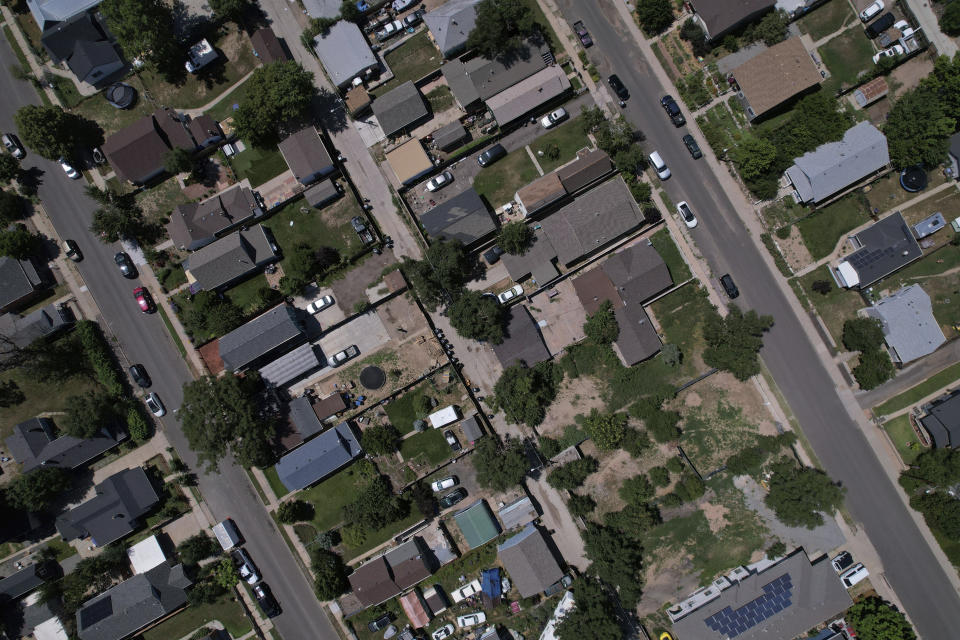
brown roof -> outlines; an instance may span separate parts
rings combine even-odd
[[[576,293],[586,313],[591,314],[595,313],[603,302],[610,301],[615,307],[623,304],[611,280],[601,268],[594,268],[574,278],[572,282]]]
[[[410,621],[412,627],[416,629],[422,628],[428,625],[431,617],[424,604],[421,598],[418,590],[414,589],[400,597],[400,604]]]
[[[775,4],[775,0],[691,0],[694,10],[706,26],[708,38],[714,39],[741,23],[772,8]]]
[[[385,558],[381,556],[362,564],[348,577],[353,593],[360,601],[364,608],[378,604],[387,600],[401,591],[393,581],[390,575],[389,567]]]
[[[250,38],[255,54],[266,64],[277,61],[284,61],[289,59],[281,44],[272,30],[268,27],[263,27],[252,34]]]
[[[528,215],[563,197],[567,192],[556,173],[550,173],[541,177],[517,191],[515,196]]]
[[[613,170],[613,165],[608,155],[600,149],[586,152],[582,152],[578,155],[578,159],[555,171],[567,192],[572,194]]]
[[[658,335],[640,302],[629,302],[625,305],[615,309],[615,315],[620,331],[617,339],[614,343],[614,347],[625,366],[632,366],[655,355],[660,349],[661,343]]]
[[[175,111],[168,109],[160,109],[149,116],[145,116],[108,137],[101,148],[118,176],[133,183],[142,183],[155,175],[162,170],[165,155],[173,148],[181,148],[191,151],[197,149],[190,135],[179,120]]]
[[[345,103],[348,110],[354,116],[362,112],[371,105],[371,99],[369,94],[365,87],[354,87],[348,90],[345,95]]]
[[[313,410],[319,420],[324,420],[340,412],[347,408],[346,402],[340,393],[335,393],[314,403],[313,404]]]
[[[773,46],[734,69],[732,72],[755,116],[761,115],[797,95],[819,84],[821,77],[811,57],[799,37],[794,37]]]
[[[430,576],[432,572],[431,562],[432,556],[428,549],[420,542],[420,538],[414,537],[399,545],[388,552],[384,556],[392,571],[394,582],[402,590],[410,587]]]
[[[887,95],[889,91],[888,83],[884,77],[880,76],[860,86],[855,92],[855,98],[861,107],[865,106]]]
[[[188,125],[189,130],[194,139],[197,143],[201,143],[209,139],[223,137],[222,133],[216,120],[207,114],[202,114],[192,118]]]
[[[316,174],[332,170],[333,162],[315,127],[309,126],[283,139],[278,146],[285,161],[297,180],[302,181]]]

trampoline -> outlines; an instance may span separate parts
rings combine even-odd
[[[374,366],[367,366],[360,372],[359,377],[360,383],[365,389],[374,390],[381,388],[386,382],[386,375],[382,368]]]
[[[900,184],[907,192],[918,192],[926,188],[928,181],[926,172],[919,166],[915,166],[906,169],[900,173]]]

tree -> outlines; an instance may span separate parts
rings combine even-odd
[[[638,542],[642,540],[643,535],[661,522],[659,510],[650,504],[629,504],[623,509],[616,512],[609,512],[604,515],[604,525],[619,532],[625,537]]]
[[[680,38],[691,43],[692,50],[695,56],[705,56],[712,49],[707,41],[705,32],[698,22],[693,18],[688,18],[682,26],[679,32]],[[736,43],[736,37],[732,40]],[[724,41],[725,46],[727,41]]]
[[[23,402],[26,398],[24,394],[15,380],[7,380],[0,383],[0,407],[6,408],[18,405]]]
[[[652,484],[656,487],[667,487],[670,483],[670,475],[669,470],[662,466],[658,466],[651,468],[648,472],[649,478]]]
[[[582,518],[586,518],[596,507],[596,503],[591,496],[587,495],[572,493],[567,503],[568,509],[573,516]]]
[[[15,221],[20,219],[24,216],[25,210],[25,202],[23,198],[14,192],[0,190],[0,227],[5,228]],[[0,158],[13,158],[8,154],[0,154]]]
[[[314,507],[312,503],[302,500],[290,500],[281,503],[277,510],[277,519],[284,524],[292,524],[312,520],[314,516]]]
[[[225,334],[240,326],[243,322],[243,312],[228,299],[221,298],[213,291],[201,291],[194,295],[191,305],[182,317],[186,329],[191,335],[199,338],[209,334],[217,336]]]
[[[605,450],[615,449],[620,446],[624,439],[627,427],[627,416],[622,413],[601,413],[595,407],[584,421],[584,426],[598,448]]]
[[[960,35],[960,3],[955,0],[951,0],[945,7],[943,12],[939,20],[939,25],[942,30],[949,35],[954,36]]]
[[[634,178],[645,170],[648,164],[642,148],[639,145],[633,144],[628,147],[620,150],[615,154],[614,161],[615,166],[629,178]],[[649,189],[649,185],[645,183],[638,183],[647,186]],[[648,196],[645,200],[650,200]]]
[[[164,156],[163,161],[163,167],[169,173],[174,175],[191,171],[194,165],[192,154],[184,148],[176,147],[167,152]]]
[[[343,0],[340,11],[340,17],[344,20],[358,24],[364,20],[364,14],[357,6],[356,0]]]
[[[895,376],[895,366],[886,350],[879,348],[865,352],[861,352],[857,366],[852,371],[853,375],[861,389],[868,390],[875,388]]]
[[[462,243],[456,240],[441,240],[430,245],[426,253],[425,259],[417,261],[405,257],[401,269],[415,291],[422,304],[429,310],[434,310],[438,304],[446,302],[462,289],[475,270],[476,264],[475,259],[468,254]]]
[[[230,373],[217,377],[207,376],[185,384],[183,400],[179,413],[184,433],[191,447],[209,470],[216,470],[219,460],[232,453],[242,466],[267,466],[273,459],[273,442],[276,435],[276,425],[275,416],[261,409],[258,405],[262,382],[256,373],[247,372],[242,378]]]
[[[679,412],[673,411],[667,411],[660,409],[664,399],[657,396],[651,396],[640,400],[633,404],[630,409],[631,414],[642,420],[647,430],[657,442],[663,443],[676,440],[680,433],[678,426],[680,418]]]
[[[772,46],[786,39],[787,35],[787,31],[790,21],[789,15],[784,10],[776,10],[766,14],[757,24],[753,30],[754,38],[762,41],[768,46]]]
[[[60,106],[47,106],[27,105],[17,110],[14,119],[19,133],[26,145],[42,156],[50,160],[56,160],[61,157],[73,158],[76,147],[89,147],[100,146],[103,142],[103,131],[93,122],[77,115],[66,113]]]
[[[252,5],[251,0],[210,0],[209,5],[215,15],[219,20],[224,21],[241,22],[245,13],[249,10]]]
[[[950,113],[938,95],[927,87],[921,84],[921,86],[902,95],[894,104],[888,115],[883,131],[887,138],[890,157],[894,166],[897,170],[920,164],[931,168],[939,165],[947,155],[950,137],[956,129],[956,119]]]
[[[0,231],[0,255],[6,256],[20,260],[25,260],[38,254],[42,240],[39,234],[31,233],[24,224],[18,223],[13,225],[10,229]]]
[[[662,32],[674,22],[673,6],[671,0],[638,0],[636,6],[636,14],[637,20],[643,30],[649,35],[654,35]]]
[[[194,582],[187,595],[188,601],[192,606],[200,606],[206,604],[212,604],[218,600],[227,590],[222,587],[212,579],[202,579]]]
[[[501,447],[493,438],[484,438],[479,441],[472,456],[473,465],[477,472],[477,482],[480,486],[497,491],[504,491],[520,484],[527,473],[528,463],[523,449],[523,445],[519,440],[510,439]]]
[[[766,176],[772,169],[777,159],[777,149],[774,144],[765,138],[752,135],[747,135],[731,150],[731,156],[742,178],[746,181],[754,181]]]
[[[6,153],[0,154],[0,182],[6,183],[20,176],[21,168],[18,160],[11,155]]]
[[[547,478],[548,484],[558,490],[572,490],[581,486],[589,475],[597,470],[599,466],[598,462],[594,457],[587,456],[580,459],[574,460],[555,468],[550,473]]]
[[[340,262],[340,254],[335,248],[322,246],[318,249],[304,242],[297,242],[287,254],[284,264],[284,276],[281,280],[281,290],[288,296],[298,295],[319,273]]]
[[[131,406],[128,410],[126,416],[127,430],[133,441],[140,442],[145,442],[149,437],[151,432],[150,425],[144,417],[140,406]]]
[[[162,0],[105,0],[100,4],[99,9],[105,17],[110,32],[115,36],[127,59],[139,58],[148,60],[166,72],[170,72],[175,60],[178,64],[182,59],[179,42],[169,36],[174,32],[174,19],[172,7]]]
[[[773,319],[770,315],[759,316],[754,309],[744,313],[736,306],[731,306],[729,314],[724,319],[714,313],[708,316],[704,324],[703,331],[707,346],[703,354],[703,360],[707,365],[732,372],[739,380],[744,381],[761,372],[758,354],[762,346],[762,336],[773,324]]]
[[[214,566],[212,574],[212,578],[215,583],[225,590],[232,589],[236,584],[240,578],[237,568],[231,558],[222,558]]]
[[[361,444],[364,450],[374,455],[384,455],[396,452],[401,435],[395,426],[391,424],[382,424],[369,427],[362,432],[361,437]]]
[[[469,34],[466,45],[468,49],[476,49],[482,56],[493,59],[508,53],[520,47],[523,38],[535,32],[537,28],[534,14],[528,5],[514,0],[481,0],[476,6],[475,26]]]
[[[312,569],[315,575],[314,589],[317,596],[322,602],[332,600],[347,592],[350,587],[347,577],[347,569],[340,555],[328,550],[320,549],[314,549],[311,554],[312,562]]]
[[[871,317],[857,317],[846,321],[843,326],[842,340],[845,347],[851,351],[872,351],[881,347],[884,341],[884,335],[880,321]]]
[[[684,502],[691,502],[698,499],[704,495],[706,488],[702,480],[697,476],[692,473],[686,472],[681,477],[674,487],[673,493],[679,497]]]
[[[353,501],[343,507],[344,521],[355,523],[367,531],[375,531],[406,516],[408,512],[409,505],[405,502],[400,501],[392,491],[387,476],[376,476],[357,492]]]
[[[585,335],[596,344],[610,344],[616,340],[619,335],[620,328],[615,316],[612,304],[609,300],[605,300],[599,307],[596,312],[588,316],[583,328]]]
[[[648,503],[655,496],[655,490],[651,482],[645,474],[640,474],[631,478],[627,478],[621,486],[618,492],[621,499],[628,504],[641,505]]]
[[[607,116],[598,106],[590,107],[583,106],[581,109],[581,123],[582,129],[585,134],[594,133],[607,124]]]
[[[284,61],[258,67],[246,82],[246,93],[234,115],[234,126],[239,137],[249,140],[254,145],[264,147],[274,143],[279,137],[281,129],[288,122],[299,118],[306,114],[316,90],[313,81],[313,74],[305,70],[296,61]]]
[[[410,499],[424,518],[429,518],[435,515],[438,511],[438,501],[433,491],[424,482],[416,482],[410,489]]]
[[[870,596],[860,600],[849,609],[845,615],[846,620],[856,631],[858,636],[870,640],[915,640],[916,635],[903,613],[897,610],[891,605],[877,596]]]
[[[784,556],[786,552],[787,548],[785,543],[777,539],[768,549],[766,553],[766,557],[772,560]]]
[[[623,640],[623,633],[617,621],[618,617],[612,602],[599,583],[590,578],[581,578],[573,584],[574,607],[562,616],[556,627],[556,637],[560,640],[581,640],[586,637],[596,640]]]
[[[811,529],[823,524],[822,513],[833,513],[843,502],[844,490],[833,482],[826,474],[819,470],[801,466],[785,456],[771,466],[770,488],[765,500],[766,505],[773,510],[779,520],[789,526],[803,526]]]
[[[135,238],[143,232],[145,228],[142,210],[138,206],[124,207],[114,203],[103,205],[94,212],[90,228],[91,232],[98,236],[101,241],[108,244],[116,242],[122,239]]]
[[[514,423],[522,423],[532,426],[539,425],[545,417],[546,409],[555,399],[558,385],[562,378],[562,372],[552,362],[546,361],[529,368],[524,364],[513,365],[505,370],[495,385],[492,406],[504,412],[508,420]]]
[[[88,439],[97,435],[103,427],[117,420],[115,400],[102,391],[88,391],[82,394],[69,397],[66,401],[66,419],[64,423],[64,429],[68,435],[82,439]]]
[[[749,446],[732,455],[728,458],[726,463],[727,471],[734,475],[753,475],[758,473],[766,457],[763,451],[758,446]]]
[[[591,568],[601,579],[618,587],[621,600],[626,608],[633,608],[639,600],[644,580],[642,569],[643,549],[633,540],[625,536],[619,530],[589,522],[583,536],[586,555],[592,561]]]
[[[931,493],[912,496],[910,502],[911,507],[923,514],[925,519],[930,527],[941,532],[951,540],[960,540],[960,502],[944,491],[935,491]]]
[[[183,540],[176,548],[177,553],[181,561],[186,565],[197,565],[201,561],[207,558],[216,556],[220,554],[222,550],[218,542],[213,538],[202,532]]]
[[[498,245],[507,253],[513,255],[524,255],[529,248],[533,240],[533,232],[529,225],[519,221],[511,221],[502,226],[498,238]]]
[[[901,485],[910,493],[921,489],[934,488],[947,488],[960,482],[960,451],[944,448],[937,448],[925,452],[918,456],[911,467],[901,473],[900,480]]]
[[[507,309],[499,303],[495,297],[476,291],[465,291],[449,306],[448,313],[450,323],[460,336],[481,341],[487,341],[493,344],[503,343],[507,320]]]
[[[72,488],[72,477],[68,471],[59,467],[41,466],[29,473],[20,475],[7,484],[5,494],[6,500],[12,507],[33,513],[43,512],[51,507],[67,492]]]
[[[629,151],[634,145],[639,136],[637,132],[633,129],[633,125],[621,115],[612,120],[605,120],[594,133],[597,140],[597,145],[614,158],[624,151]]]

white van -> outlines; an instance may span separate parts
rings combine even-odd
[[[242,538],[234,522],[230,519],[226,519],[213,526],[212,530],[214,534],[224,551],[234,548],[242,543]]]
[[[847,589],[852,587],[861,581],[868,577],[869,573],[862,563],[858,563],[841,575],[842,582]]]
[[[658,151],[655,151],[649,155],[649,159],[652,166],[661,180],[666,180],[671,176],[671,172],[663,160]]]

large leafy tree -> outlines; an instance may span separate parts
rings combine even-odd
[[[61,468],[49,466],[42,466],[27,474],[19,475],[6,486],[6,501],[13,507],[34,513],[45,511],[51,507],[63,494],[72,488],[72,478],[69,472]]]
[[[615,316],[613,307],[611,302],[608,300],[603,302],[593,314],[588,316],[583,328],[585,335],[597,344],[609,344],[615,341],[619,335],[620,328]]]
[[[317,597],[322,601],[329,601],[349,591],[348,570],[341,556],[331,551],[319,548],[315,548],[311,553],[311,567],[315,577],[314,587]]]
[[[180,45],[172,36],[174,29],[174,17],[171,5],[163,0],[104,0],[99,6],[111,32],[117,39],[127,59],[138,57],[145,58],[166,72],[172,71],[175,65],[182,62],[184,58]]]
[[[252,0],[209,0],[209,4],[216,17],[221,20],[239,22],[243,19],[245,13],[250,9],[253,4]]]
[[[627,416],[622,413],[603,413],[594,408],[584,421],[584,427],[598,448],[607,450],[619,447],[623,441],[627,428]]]
[[[547,482],[553,487],[560,490],[572,490],[582,486],[588,476],[597,470],[599,466],[598,462],[594,457],[587,456],[582,458],[568,462],[560,466],[553,469],[547,477]]]
[[[765,499],[766,505],[773,510],[779,520],[789,526],[803,526],[811,529],[823,524],[823,513],[832,514],[843,502],[844,490],[836,484],[823,472],[813,468],[801,466],[785,456],[771,466],[770,489]]]
[[[199,460],[211,470],[217,469],[219,461],[229,454],[233,454],[239,463],[245,466],[265,466],[271,462],[273,455],[273,444],[276,434],[276,417],[259,407],[262,384],[258,374],[248,372],[242,377],[229,373],[216,378],[207,376],[184,385],[184,397],[179,413],[184,432],[192,449],[197,452]]]
[[[574,608],[562,616],[556,627],[556,635],[559,640],[581,640],[585,638],[591,638],[595,640],[622,640],[624,635],[617,621],[617,614],[612,602],[599,583],[592,578],[583,578],[576,581],[573,586]]]
[[[4,153],[0,155],[0,182],[6,183],[20,176],[21,168],[18,160],[9,154]]]
[[[514,255],[523,255],[528,250],[533,239],[533,232],[529,225],[519,221],[511,221],[502,226],[498,238],[498,244],[506,253]]]
[[[481,0],[476,6],[475,26],[468,36],[467,47],[476,50],[487,58],[493,58],[516,49],[521,45],[523,38],[535,32],[537,28],[534,15],[529,6],[516,0]]]
[[[17,223],[8,229],[0,230],[0,255],[11,257],[20,260],[24,260],[39,253],[42,238],[37,234],[30,232],[25,225],[21,223]]]
[[[673,3],[669,0],[638,0],[636,4],[636,13],[637,19],[642,29],[648,34],[656,34],[663,31],[674,22]]]
[[[870,596],[859,601],[850,608],[845,615],[846,619],[856,631],[858,636],[870,640],[915,640],[916,635],[903,613],[895,609],[888,603],[877,596]]]
[[[619,530],[589,522],[583,535],[586,555],[591,561],[591,570],[606,582],[617,587],[625,607],[629,609],[635,606],[641,596],[644,579],[642,570],[643,550],[636,540],[626,537]]]
[[[562,372],[550,361],[537,364],[531,368],[523,364],[513,365],[505,370],[495,385],[492,405],[506,413],[507,419],[514,423],[524,423],[530,426],[536,426],[542,422],[545,416],[546,409],[555,398],[558,385],[562,378]]]
[[[364,450],[373,455],[383,455],[392,453],[397,451],[398,445],[401,439],[401,435],[396,427],[390,424],[383,424],[368,427],[361,433],[361,443]]]
[[[509,440],[501,447],[493,438],[483,438],[476,446],[472,458],[473,464],[477,472],[477,481],[480,486],[497,491],[504,491],[520,484],[525,476],[528,468],[528,464],[521,441],[515,439]]]
[[[25,203],[23,198],[17,194],[10,191],[0,190],[0,226],[5,227],[11,223],[23,217]],[[1,158],[11,158],[13,157],[2,153]]]
[[[66,113],[60,106],[48,106],[28,105],[18,109],[14,117],[17,128],[26,145],[45,158],[55,160],[61,157],[72,158],[78,146],[91,147],[103,144],[103,132],[96,123],[74,114]]]
[[[746,181],[758,180],[770,171],[777,159],[777,150],[773,143],[761,137],[751,135],[746,137],[732,150],[731,155],[742,178]]]
[[[843,326],[842,342],[849,351],[871,351],[882,346],[884,339],[883,329],[878,319],[868,317],[857,317],[846,321]]]
[[[357,492],[354,500],[343,508],[344,521],[358,526],[367,531],[375,531],[406,516],[409,510],[409,505],[393,494],[389,481],[385,476],[376,476]]]
[[[197,337],[209,334],[220,336],[232,331],[243,323],[243,312],[228,299],[222,299],[216,293],[209,291],[201,291],[194,295],[193,303],[183,317],[184,323],[188,331]]]
[[[125,207],[115,203],[109,203],[103,205],[94,211],[90,229],[102,242],[109,244],[116,242],[122,238],[135,238],[143,232],[145,228],[142,210],[137,206]]]
[[[716,314],[708,315],[702,331],[707,344],[702,360],[710,366],[729,371],[740,380],[746,380],[760,372],[759,352],[762,347],[762,336],[773,324],[773,317],[766,315],[762,316],[751,310],[745,313],[735,306],[731,306],[729,314],[723,318]]]
[[[939,20],[939,25],[943,31],[949,35],[954,36],[960,35],[960,3],[956,0],[951,0],[946,6]]]
[[[285,61],[259,67],[246,82],[246,93],[234,115],[234,125],[239,136],[258,146],[267,146],[277,141],[283,127],[289,122],[305,116],[316,90],[313,81],[313,74],[307,71],[295,61]]]
[[[405,258],[401,268],[417,294],[418,298],[425,307],[432,311],[440,304],[458,295],[476,269],[476,261],[465,249],[461,242],[454,240],[441,240],[430,245],[423,260],[417,261]]]
[[[449,306],[448,313],[450,322],[459,335],[476,340],[487,341],[494,344],[503,343],[507,317],[506,308],[500,304],[492,295],[485,295],[477,291],[465,291]]]
[[[946,157],[950,138],[957,126],[955,115],[949,112],[938,94],[923,84],[918,88],[903,95],[894,104],[888,115],[884,129],[888,142],[890,158],[897,170],[919,164],[929,167],[937,167]]]
[[[786,39],[787,35],[787,30],[790,23],[790,17],[784,10],[776,10],[768,13],[757,23],[753,31],[754,38],[761,40],[768,46],[772,46]]]
[[[117,420],[116,400],[105,392],[90,391],[67,398],[66,415],[64,426],[66,433],[77,438],[86,439],[94,437],[101,429]]]
[[[853,375],[861,389],[868,390],[875,388],[894,377],[895,367],[887,351],[881,348],[877,348],[860,354],[859,361],[852,371]]]

